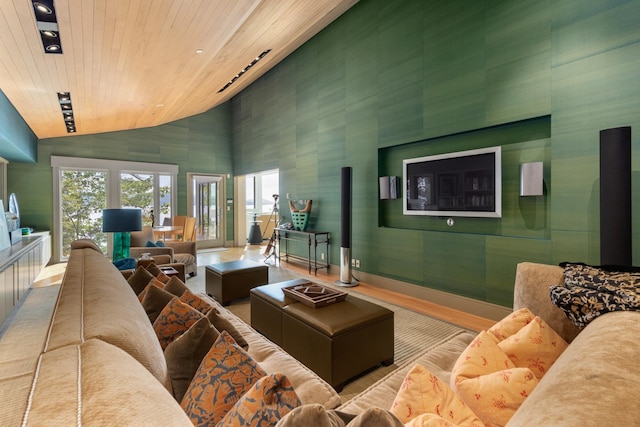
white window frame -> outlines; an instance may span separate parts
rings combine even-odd
[[[173,164],[166,164],[98,159],[57,156],[51,156],[51,164],[53,172],[53,201],[54,205],[53,214],[53,260],[60,263],[62,251],[61,244],[62,240],[61,205],[60,173],[61,169],[91,170],[107,172],[107,208],[120,208],[120,172],[136,172],[171,175],[171,211],[175,212],[177,204],[177,184],[178,166]]]

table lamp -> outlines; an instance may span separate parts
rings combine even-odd
[[[130,231],[142,231],[142,210],[137,208],[123,208],[119,209],[103,209],[103,215],[102,232],[113,232],[113,243],[112,260],[115,261],[129,257],[130,241]]]

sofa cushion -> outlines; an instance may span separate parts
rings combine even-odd
[[[181,401],[199,366],[202,360],[216,340],[220,333],[210,324],[209,319],[203,318],[195,323],[183,334],[168,345],[164,353],[172,386],[173,394],[177,401]]]
[[[165,290],[179,297],[185,292],[183,291],[189,290],[185,283],[176,276],[172,276],[169,280],[165,285]]]
[[[141,303],[146,312],[151,323],[155,321],[165,307],[175,296],[155,285],[148,285],[144,296]]]
[[[448,385],[420,364],[415,364],[407,374],[399,390],[391,407],[390,411],[404,423],[406,423],[423,414],[433,414],[455,425],[459,425],[479,427],[484,425],[479,419],[451,389]]]
[[[145,268],[139,265],[135,270],[133,274],[127,279],[127,281],[137,296],[140,294],[151,280],[156,277],[152,274]]]
[[[116,346],[133,356],[163,384],[168,386],[170,383],[163,353],[152,326],[143,308],[132,289],[122,275],[104,255],[92,249],[72,249],[61,286],[59,298],[52,319],[50,334],[44,350],[49,351],[72,344],[77,344],[92,338],[97,338]]]
[[[566,316],[564,312],[552,302],[549,296],[549,286],[561,284],[563,280],[563,269],[558,266],[536,263],[524,262],[517,265],[514,288],[514,311],[526,307],[541,318],[567,342],[571,342],[580,331]]]
[[[93,240],[89,239],[77,239],[71,243],[70,248],[71,250],[76,249],[84,249],[86,248],[95,250],[96,252],[103,253],[102,251]]]
[[[292,410],[302,404],[290,382],[284,374],[274,373],[260,379],[245,393],[225,416],[216,427],[272,427],[283,417]]]
[[[637,403],[637,389],[640,382],[640,366],[637,362],[640,346],[638,339],[640,335],[640,312],[616,312],[600,316],[591,322],[574,340],[551,368],[533,392],[525,401],[509,422],[509,427],[569,425],[576,426],[628,426],[637,425],[640,418],[640,407]]]
[[[160,313],[153,323],[153,328],[163,350],[173,341],[189,329],[195,322],[204,317],[203,314],[186,304],[179,301],[177,298],[173,297]]]
[[[334,410],[328,410],[320,404],[305,404],[294,409],[282,418],[276,425],[278,427],[296,427],[300,426],[329,427],[345,427],[356,415]]]
[[[101,340],[90,339],[83,343],[62,347],[42,354],[39,360],[39,366],[31,388],[31,395],[24,416],[22,425],[27,426],[47,425],[52,426],[91,425],[157,425],[190,426],[189,420],[171,394],[152,376],[150,372],[128,354],[120,349]]]
[[[233,339],[226,331],[222,332],[201,363],[182,401],[181,405],[195,426],[205,426],[214,425],[220,421],[250,387],[267,374]]]
[[[217,307],[213,307],[207,312],[206,316],[214,327],[219,331],[227,331],[239,346],[246,350],[248,349],[249,345],[244,337],[233,324],[231,321],[221,314]]]
[[[154,286],[164,290],[165,284],[158,280],[159,279],[153,278],[147,285],[138,295],[138,300],[142,303],[147,292],[149,288],[149,287]]]
[[[298,426],[328,427],[403,427],[402,422],[394,415],[389,411],[376,407],[371,407],[364,409],[361,413],[356,415],[334,410],[328,410],[320,405],[316,404],[308,404],[296,408],[282,418],[276,425],[276,427],[300,427]]]

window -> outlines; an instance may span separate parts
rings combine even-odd
[[[110,245],[109,237],[102,232],[102,208],[141,208],[143,212],[143,225],[158,225],[174,211],[177,166],[171,165],[75,158],[52,156],[51,161],[54,172],[54,226],[57,232],[54,233],[54,260],[64,260],[69,256],[71,242],[79,238],[93,239],[105,253],[109,253]]]

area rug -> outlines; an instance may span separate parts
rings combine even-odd
[[[394,312],[394,364],[387,366],[380,366],[365,373],[361,376],[346,384],[340,394],[343,401],[347,401],[389,373],[413,358],[424,349],[430,348],[467,330],[463,328],[387,302],[357,292],[357,288],[338,288],[360,298],[385,307]],[[269,272],[269,282],[273,283],[305,277],[293,271],[270,265]],[[235,301],[226,308],[248,324],[250,324],[250,306],[249,299]],[[186,284],[195,291],[203,292],[205,273],[198,271],[198,276],[189,279]],[[319,282],[328,286],[336,287],[334,284],[315,279],[314,282]]]

